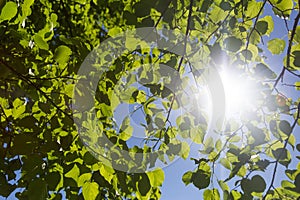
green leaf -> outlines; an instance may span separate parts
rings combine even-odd
[[[295,82],[295,88],[296,90],[300,90],[300,80],[299,82]]]
[[[210,174],[202,170],[197,170],[197,171],[193,173],[192,177],[192,181],[195,186],[200,190],[208,187],[210,183]]]
[[[85,183],[90,181],[92,176],[92,174],[90,173],[85,173],[81,175],[80,175],[78,179],[78,184],[77,182],[78,186],[83,186]]]
[[[12,114],[14,118],[15,119],[19,118],[25,111],[26,109],[26,105],[20,105],[22,106],[14,107],[14,109],[13,107]]]
[[[251,185],[252,191],[260,193],[265,191],[264,190],[266,189],[266,184],[264,179],[259,175],[256,175],[252,177],[251,181]]]
[[[294,151],[294,149],[296,141],[295,136],[292,134],[291,133],[288,139],[288,142],[292,147]]]
[[[282,180],[284,181],[281,181],[281,186],[286,189],[290,188],[294,188],[296,186],[294,184],[286,180]]]
[[[249,194],[253,192],[260,193],[264,192],[264,191],[266,188],[266,184],[264,179],[259,175],[256,175],[252,177],[251,180],[244,178],[242,179],[241,183],[241,187],[245,193]]]
[[[234,200],[236,199],[240,199],[242,195],[241,194],[241,193],[235,190],[233,190],[232,189],[231,194]]]
[[[230,191],[230,189],[228,185],[222,180],[219,180],[218,183],[222,190],[223,191]]]
[[[190,136],[193,142],[198,144],[202,144],[203,142],[205,131],[203,131],[201,127],[195,127],[191,129],[190,132]]]
[[[275,9],[275,14],[280,16],[281,17],[289,17],[293,8],[294,2],[293,4],[293,0],[271,0],[272,4],[276,7],[273,8],[273,12]],[[282,12],[278,12],[278,8],[279,10],[280,11],[284,11]],[[276,11],[277,9],[277,13]]]
[[[286,44],[284,40],[278,38],[274,38],[276,39],[269,40],[267,45],[269,50],[272,54],[277,54],[277,55],[282,53],[284,51]]]
[[[248,194],[252,192],[252,190],[250,186],[251,185],[251,181],[249,179],[245,178],[243,178],[241,182],[241,187],[244,192],[244,193],[248,193]]]
[[[219,151],[222,149],[222,143],[221,139],[218,139],[215,145],[216,150]]]
[[[296,50],[297,51],[293,51],[292,54],[294,55],[294,59],[293,63],[296,67],[300,67],[300,51]]]
[[[96,159],[90,152],[86,152],[83,157],[83,159],[84,163],[88,165],[92,165],[99,162],[100,161]]]
[[[277,130],[277,124],[275,120],[271,120],[269,124],[270,129],[273,135],[277,135],[278,131]]]
[[[77,182],[78,179],[80,174],[80,171],[77,165],[78,164],[74,164],[73,168],[65,174],[65,177],[71,178],[73,179]]]
[[[298,173],[295,178],[295,179],[294,183],[298,190],[299,192],[300,190],[300,173]]]
[[[249,19],[256,18],[254,17],[258,16],[260,8],[262,7],[262,2],[252,1],[248,1],[248,5],[246,10],[245,13],[245,17],[246,15]]]
[[[204,191],[203,195],[203,199],[208,200],[218,200],[220,199],[220,195],[218,190],[217,189],[213,189],[213,190],[208,189]]]
[[[82,188],[82,192],[84,199],[93,200],[95,200],[97,196],[99,193],[99,185],[95,182],[85,182],[85,183]]]
[[[185,142],[182,142],[180,146],[181,146],[181,148],[179,154],[183,159],[187,159],[190,151],[190,147],[188,143],[184,141]]]
[[[229,160],[225,158],[221,158],[220,161],[221,164],[226,168],[230,170],[231,170],[231,166],[229,161],[227,161]]]
[[[227,38],[224,40],[225,48],[230,51],[233,52],[238,52],[236,51],[240,50],[241,47],[243,43],[241,42],[243,41],[235,37],[231,36],[232,37]]]
[[[100,173],[104,178],[104,179],[110,183],[113,177],[114,171],[112,168],[103,164],[102,165],[100,168]]]
[[[200,6],[200,10],[198,11],[205,13],[206,13],[213,2],[212,0],[205,0],[207,1],[202,1],[202,5]]]
[[[255,31],[251,34],[250,39],[250,43],[254,44],[252,45],[257,45],[261,42],[261,38],[260,34],[256,31]]]
[[[241,52],[244,57],[248,60],[251,60],[253,56],[252,52],[249,50],[244,50]]]
[[[276,77],[276,74],[266,65],[262,63],[260,63],[256,65],[255,72],[258,76],[267,78],[272,79]]]
[[[287,157],[287,150],[284,148],[279,148],[275,150],[272,150],[273,156],[276,158],[274,159],[281,160],[285,160]]]
[[[66,85],[65,89],[65,93],[68,97],[72,98],[73,96],[74,89],[74,85],[73,84],[70,84]]]
[[[126,141],[131,138],[133,130],[133,128],[130,124],[130,117],[126,116],[122,123],[121,128],[120,126],[120,131],[119,131],[120,133],[119,138],[125,141]]]
[[[241,141],[241,137],[237,135],[234,136],[229,139],[229,140],[232,144],[233,143]]]
[[[296,30],[294,37],[294,40],[298,43],[300,43],[300,26],[298,26],[297,25]]]
[[[8,198],[12,192],[16,189],[16,186],[8,183],[7,184],[5,183],[6,184],[1,184],[1,188],[0,193],[1,196],[8,197],[5,199],[10,199]]]
[[[232,9],[231,4],[228,2],[222,1],[220,5],[220,6],[224,11],[228,11]]]
[[[129,51],[131,51],[135,50],[138,44],[138,40],[135,38],[130,37],[126,37],[125,46]]]
[[[213,20],[213,22],[217,23],[223,20],[224,20],[224,19],[226,16],[228,11],[224,11],[222,8],[218,7],[214,7],[214,9],[212,9],[211,14],[211,20]]]
[[[11,20],[17,13],[17,9],[18,7],[16,3],[12,1],[10,1],[5,4],[5,5],[2,9],[0,17],[0,22],[6,20]]]
[[[192,181],[193,172],[191,171],[186,172],[182,177],[182,180],[185,184],[186,185],[190,184]]]
[[[30,7],[34,2],[34,0],[24,0],[24,1],[23,5],[27,7]]]
[[[120,99],[122,102],[131,103],[133,103],[130,101],[134,101],[134,97],[133,96],[134,92],[136,92],[137,91],[135,87],[127,87],[120,95]]]
[[[285,120],[281,120],[283,121],[280,121],[279,125],[279,129],[284,133],[287,135],[290,135],[292,131],[292,129],[289,122]]]
[[[152,171],[148,172],[147,171],[148,178],[149,176],[150,183],[152,187],[157,187],[162,186],[164,179],[164,171],[161,169],[159,168]]]
[[[62,45],[58,47],[55,50],[55,51],[53,59],[60,64],[62,64],[62,65],[68,62],[69,60],[69,58],[72,53],[71,49],[68,47],[64,45]]]
[[[257,22],[256,27],[256,28],[260,33],[261,35],[265,35],[265,34],[269,36],[270,34],[274,29],[274,24],[272,16],[266,16],[262,18]]]
[[[261,35],[263,35],[267,33],[268,27],[268,23],[264,21],[258,21],[256,25],[256,29],[258,30]]]
[[[142,196],[146,196],[149,191],[150,191],[151,187],[150,181],[147,175],[148,174],[141,174],[141,180],[139,180],[138,185],[138,190]]]
[[[24,3],[22,5],[22,12],[23,16],[21,17],[25,17],[31,15],[31,11],[30,7],[34,2],[34,0],[24,0]]]
[[[297,143],[296,148],[300,153],[300,144],[298,144]]]
[[[121,33],[122,31],[123,30],[119,27],[113,27],[115,28],[111,28],[108,32],[107,34],[112,37],[113,37]]]
[[[44,50],[48,50],[49,48],[49,46],[45,40],[44,42],[44,40],[41,36],[37,35],[34,36],[34,41],[39,48]]]
[[[256,163],[259,168],[264,171],[266,169],[270,163],[270,161],[265,159],[264,160],[260,160]]]

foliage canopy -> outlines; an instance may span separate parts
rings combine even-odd
[[[0,7],[0,155],[0,196],[7,197],[12,194],[21,199],[60,199],[64,196],[69,199],[159,199],[165,173],[159,168],[141,173],[130,172],[154,165],[156,161],[167,163],[177,157],[188,158],[190,144],[179,141],[178,136],[199,144],[199,158],[191,158],[195,163],[195,169],[184,173],[182,180],[186,185],[191,184],[203,191],[203,199],[252,199],[256,197],[267,199],[297,199],[300,195],[300,167],[298,163],[300,147],[294,131],[300,123],[300,99],[287,91],[292,87],[295,91],[300,89],[300,49],[299,2],[294,0],[126,0],[119,1],[111,0],[39,0],[26,0],[10,1],[0,0]],[[239,75],[250,77],[256,88],[256,108],[242,113],[240,118],[226,121],[224,130],[213,130],[221,137],[215,140],[208,132],[209,118],[200,99],[186,99],[188,89],[194,90],[189,81],[201,82],[203,75],[211,68],[220,69],[222,65]],[[116,57],[112,56],[112,49],[120,44],[106,43],[107,50],[99,53],[99,59],[110,63],[102,74],[94,93],[88,89],[74,90],[79,78],[78,72],[86,57],[109,37],[116,38],[123,31],[152,26],[160,43],[166,43],[183,50],[179,55],[166,49],[161,49],[142,40],[136,44],[136,38],[127,38],[122,44],[126,48]],[[108,152],[113,161],[110,167],[94,157],[106,153],[105,148],[94,155],[86,144],[98,145],[103,134],[112,145],[111,149],[120,149],[128,152],[129,160],[139,160],[144,165],[138,166],[124,160],[117,150]],[[75,92],[77,96],[75,103],[92,95],[94,109],[97,121],[91,119],[72,103]],[[132,121],[142,117],[145,136],[142,146],[133,145],[130,141],[134,133]],[[129,113],[119,124],[113,116],[120,104],[127,105],[134,113],[142,110],[134,120]],[[99,132],[80,135],[74,120],[85,117],[80,132],[99,125]],[[228,175],[225,179],[218,179],[217,170],[227,171]],[[281,56],[281,63],[268,63],[276,55]],[[163,64],[173,70],[162,70],[156,67],[155,63]],[[285,174],[281,184],[276,184],[278,173]],[[275,37],[277,28],[282,32],[283,38]],[[129,168],[124,171],[115,166],[124,164]],[[152,157],[148,163],[149,157],[138,156],[153,152]],[[180,109],[184,111],[172,117],[172,113]],[[160,30],[174,30],[171,35]],[[280,20],[284,27],[278,25]]]

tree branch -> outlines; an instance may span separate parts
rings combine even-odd
[[[1,63],[7,68],[10,70],[21,79],[29,85],[33,87],[43,95],[47,100],[48,101],[56,108],[61,112],[63,113],[72,120],[73,120],[73,117],[69,114],[67,113],[63,110],[57,105],[53,102],[51,98],[37,86],[29,79],[17,71],[12,67],[5,62],[6,61],[0,60],[0,64]]]
[[[184,45],[184,51],[179,62],[179,65],[177,71],[179,72],[184,58],[186,53],[187,38],[189,34],[190,28],[190,24],[192,11],[193,3],[194,0],[191,0],[190,2],[189,9],[189,13],[187,21],[187,26],[185,34]],[[169,108],[167,113],[167,117],[164,123],[165,126],[166,124],[169,120],[170,115],[172,110],[173,105],[176,98],[175,92],[173,92],[173,97]],[[154,148],[156,147],[158,143],[161,139],[161,132],[160,130],[159,140],[157,140],[153,147]]]
[[[273,186],[276,176],[276,174],[278,166],[279,160],[281,156],[282,152],[281,152],[279,156],[276,159],[274,168],[272,177],[270,185],[263,198],[263,200],[265,200],[265,199],[267,195],[271,189],[271,188],[275,187]],[[291,127],[292,132],[293,131],[297,123],[300,118],[300,103],[298,104],[297,115]],[[288,137],[285,141],[283,149],[286,149],[290,135],[293,133],[290,133]]]

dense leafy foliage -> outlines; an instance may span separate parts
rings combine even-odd
[[[120,1],[108,0],[52,0],[26,0],[10,1],[0,0],[0,131],[0,196],[7,197],[12,194],[21,199],[79,199],[159,199],[161,194],[160,188],[164,180],[164,171],[159,168],[138,173],[131,173],[139,167],[143,170],[157,162],[168,163],[177,157],[188,158],[189,144],[181,141],[178,136],[199,144],[199,158],[193,158],[196,168],[183,174],[182,180],[186,185],[191,184],[203,191],[203,199],[252,199],[256,197],[266,199],[297,199],[300,195],[300,167],[298,163],[300,150],[295,131],[300,122],[300,99],[288,92],[291,88],[295,91],[300,89],[300,51],[299,2],[292,0],[127,0]],[[256,88],[255,109],[246,109],[238,119],[226,120],[224,129],[212,130],[219,138],[215,139],[208,131],[209,117],[200,99],[187,99],[187,88],[192,93],[198,89],[191,82],[201,83],[211,68],[221,69],[221,65],[239,76],[248,76]],[[111,63],[101,75],[95,93],[88,90],[75,91],[77,97],[75,103],[94,94],[93,108],[96,114],[96,122],[73,106],[74,88],[79,78],[78,71],[88,54],[109,37],[115,38],[124,31],[142,27],[152,27],[153,32],[166,29],[173,30],[172,34],[160,32],[157,36],[160,44],[164,42],[184,51],[177,53],[151,45],[141,40],[127,38],[124,43],[126,51],[121,52],[116,59],[109,50],[119,45],[106,43],[107,51],[100,52],[99,60]],[[98,145],[103,134],[112,144],[111,148],[128,151],[131,160],[139,160],[145,165],[137,166],[123,160],[118,150],[109,152],[114,161],[110,166],[96,159],[102,151],[92,153],[85,143]],[[141,146],[131,144],[130,140],[134,133],[132,121],[141,118],[145,133]],[[133,108],[132,113],[142,110],[138,117],[125,116],[118,125],[113,117],[120,104]],[[78,128],[73,121],[85,117],[86,121],[82,126],[85,130],[99,125],[101,133],[82,134],[80,139]],[[281,56],[281,62],[270,66],[269,61],[276,55]],[[135,153],[150,153],[155,158],[140,157]],[[218,170],[226,171],[227,176],[223,179],[217,175]],[[154,64],[162,64],[173,70],[162,70]],[[284,37],[280,38],[272,33],[278,28]],[[123,165],[129,168],[124,171],[114,165]],[[278,185],[278,174],[284,177]],[[286,82],[287,76],[294,83]],[[282,21],[282,28],[276,22]]]

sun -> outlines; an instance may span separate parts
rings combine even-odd
[[[237,73],[236,71],[230,70],[228,68],[223,67],[220,73],[221,80],[223,85],[225,97],[225,115],[227,119],[232,118],[236,119],[240,118],[242,113],[251,110],[255,110],[257,100],[257,96],[255,90],[257,90],[254,83],[246,73]]]

